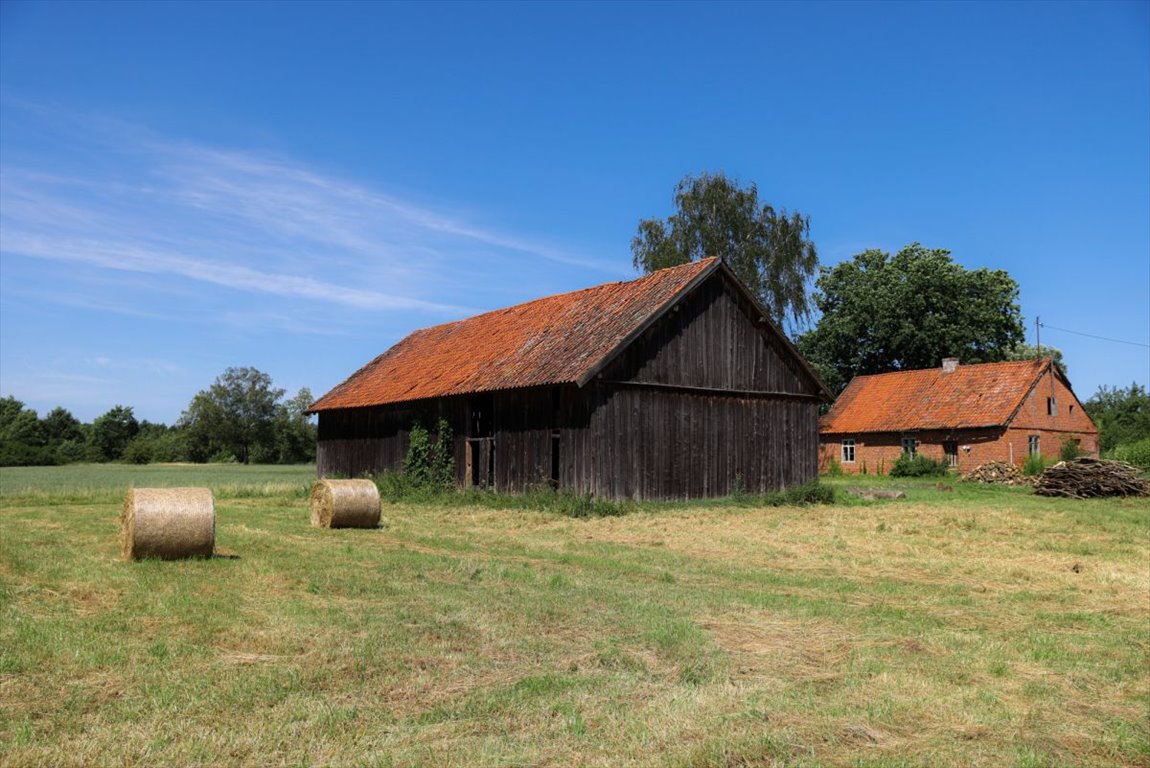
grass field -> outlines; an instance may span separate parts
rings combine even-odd
[[[384,505],[384,529],[331,531],[308,527],[304,490],[311,468],[196,468],[70,467],[0,472],[0,765],[695,766],[1147,766],[1150,760],[1150,507],[1146,500],[1078,502],[1037,498],[1023,490],[905,482],[907,500],[766,509],[742,505],[646,506],[626,516],[574,519],[544,512],[441,505]],[[118,560],[117,514],[128,484],[205,485],[217,487],[217,558],[205,561],[124,563]]]

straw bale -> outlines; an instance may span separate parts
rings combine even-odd
[[[214,499],[209,488],[134,488],[127,491],[120,522],[122,556],[126,560],[154,557],[165,559],[196,557],[211,557],[214,549],[215,523]]]
[[[380,498],[377,486],[373,481],[364,479],[339,480],[320,479],[313,485],[310,503],[311,524],[315,526],[337,528],[375,528],[379,526],[381,513]]]

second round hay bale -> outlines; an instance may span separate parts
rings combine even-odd
[[[212,556],[214,549],[215,521],[214,500],[210,488],[134,488],[128,490],[120,520],[121,549],[124,560],[132,560],[150,557],[169,559]]]
[[[363,479],[340,480],[320,479],[313,485],[310,503],[311,525],[334,528],[375,528],[379,526],[381,513],[380,494],[374,481]]]

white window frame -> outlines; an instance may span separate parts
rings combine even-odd
[[[853,439],[843,439],[841,442],[841,461],[845,464],[852,464],[856,462],[856,441]],[[848,456],[848,448],[849,450],[849,459]]]
[[[1040,435],[1030,435],[1028,438],[1028,455],[1036,455],[1041,453],[1040,439]]]
[[[917,456],[917,449],[918,441],[912,437],[902,437],[900,441],[901,453],[908,454],[912,457]]]

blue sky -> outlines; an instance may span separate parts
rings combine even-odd
[[[86,421],[121,403],[143,418],[172,423],[195,394],[229,366],[255,366],[291,393],[305,386],[320,395],[411,330],[557,292],[635,276],[628,247],[640,218],[670,214],[672,187],[684,174],[719,170],[757,185],[764,200],[809,215],[822,262],[830,266],[870,246],[893,251],[912,241],[949,249],[963,266],[1005,269],[1018,281],[1030,341],[1036,314],[1051,326],[1146,344],[1150,342],[1150,14],[1149,3],[476,4],[48,3],[0,3],[0,390],[43,412],[61,404]],[[1063,348],[1077,394],[1084,400],[1100,386],[1150,382],[1150,350],[1044,329],[1042,341]]]

